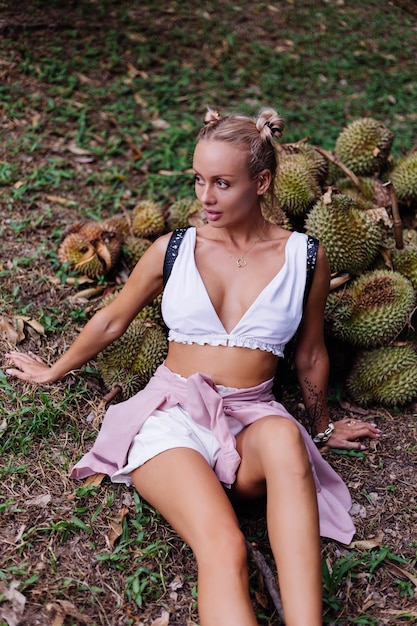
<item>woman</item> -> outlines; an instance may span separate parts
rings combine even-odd
[[[236,115],[222,117],[209,108],[195,148],[193,164],[196,193],[205,210],[208,224],[187,230],[164,292],[162,310],[170,332],[168,356],[144,390],[126,402],[110,407],[95,445],[71,471],[76,478],[104,471],[116,482],[133,483],[140,495],[157,508],[195,552],[199,575],[198,598],[201,626],[248,626],[257,624],[249,596],[245,543],[230,498],[255,498],[266,494],[268,532],[277,567],[284,611],[287,625],[317,626],[322,623],[320,551],[320,534],[348,543],[355,532],[348,513],[351,502],[346,487],[324,459],[307,433],[272,396],[272,380],[285,346],[299,327],[295,363],[306,409],[316,440],[332,447],[364,449],[358,438],[379,436],[375,425],[342,420],[331,426],[326,401],[328,358],[323,339],[323,317],[329,282],[329,268],[323,248],[319,247],[313,282],[303,316],[303,299],[306,281],[307,237],[263,220],[262,203],[271,206],[277,164],[274,140],[283,130],[282,118],[272,109],[262,110],[257,119]],[[51,368],[32,354],[8,353],[16,368],[6,372],[29,382],[49,383],[82,366],[123,333],[137,313],[163,290],[163,266],[169,235],[161,236],[144,254],[117,298],[90,320],[68,351]]]

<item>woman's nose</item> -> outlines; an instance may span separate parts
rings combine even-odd
[[[205,184],[200,190],[199,198],[202,203],[212,203],[214,200],[211,186],[207,184]]]

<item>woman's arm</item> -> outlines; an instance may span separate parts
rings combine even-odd
[[[59,380],[69,372],[79,368],[86,363],[116,339],[120,337],[140,310],[161,292],[163,287],[162,282],[163,263],[169,235],[165,235],[157,240],[145,253],[141,258],[123,288],[115,299],[106,307],[98,311],[85,326],[77,338],[69,348],[52,366],[48,366],[38,357],[31,353],[9,352],[5,356],[12,361],[16,368],[8,368],[5,373],[27,381],[38,383],[50,383]]]
[[[330,422],[327,401],[327,390],[329,371],[329,360],[323,333],[325,306],[329,288],[330,274],[330,268],[323,248],[320,244],[313,282],[300,328],[295,357],[295,363],[299,382],[312,435],[325,432]],[[375,425],[357,420],[344,419],[335,423],[333,432],[327,442],[330,447],[344,449],[348,448],[363,449],[363,443],[354,440],[364,437],[375,438],[379,436],[379,432]]]

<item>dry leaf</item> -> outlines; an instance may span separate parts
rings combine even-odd
[[[82,148],[76,145],[76,143],[72,141],[68,143],[67,147],[68,151],[75,155],[80,156],[88,155],[92,155],[92,153],[90,150]]]
[[[352,277],[349,273],[343,273],[338,275],[331,278],[329,290],[333,290],[339,287],[349,281]]]
[[[379,530],[376,536],[366,540],[362,540],[354,541],[349,544],[349,548],[355,548],[365,550],[370,550],[376,547],[380,547],[382,544],[384,536],[384,532],[381,530]]]
[[[118,520],[111,523],[109,535],[107,539],[109,544],[112,548],[117,540],[122,534],[123,530],[122,525],[124,519],[128,513],[128,508],[122,508],[119,513]]]
[[[49,494],[44,494],[30,499],[26,501],[26,505],[29,506],[36,506],[45,507],[50,503],[51,499],[51,495]]]
[[[0,436],[6,431],[7,427],[7,423],[6,418],[4,418],[0,425]]]
[[[7,590],[2,582],[0,586],[0,592],[4,597],[5,600],[10,602],[9,607],[4,600],[0,608],[0,619],[4,620],[9,626],[18,626],[23,616],[26,600],[25,596],[17,590],[20,582],[13,580],[10,584],[10,588]]]
[[[159,118],[159,119],[152,120],[151,123],[154,128],[158,130],[164,130],[169,128],[170,126],[170,124],[165,120]]]
[[[0,331],[3,336],[5,340],[13,346],[16,346],[18,342],[18,333],[11,323],[5,316],[0,316]]]
[[[399,578],[407,579],[412,582],[412,583],[417,589],[417,577],[411,574],[411,573],[404,569],[393,563],[388,563],[386,564],[385,565],[386,569],[396,576],[401,577]]]
[[[21,316],[20,316],[16,319],[22,320],[28,325],[35,330],[35,331],[44,336],[45,335],[45,331],[44,327],[41,323],[34,319]]]
[[[73,297],[74,300],[87,299],[99,295],[106,289],[106,285],[100,285],[102,286],[98,286],[85,289],[80,291],[76,294]]]
[[[371,550],[374,548],[379,547],[381,546],[381,542],[377,540],[373,539],[369,540],[360,540],[352,542],[349,544],[349,548],[363,550]]]
[[[18,343],[22,342],[25,338],[24,329],[24,321],[20,318],[15,318],[16,322],[16,327],[18,338]]]
[[[175,591],[182,588],[183,586],[183,581],[181,577],[177,575],[169,585],[169,588],[173,591]]]
[[[73,201],[64,197],[62,197],[48,194],[44,197],[51,202],[62,205],[68,205],[73,203]]]
[[[106,475],[107,474],[101,473],[97,473],[87,477],[87,478],[84,482],[83,486],[93,485],[94,486],[99,486]]]
[[[168,626],[169,624],[169,612],[165,610],[163,610],[161,615],[160,617],[153,621],[152,620],[151,626]]]
[[[68,615],[76,619],[78,624],[91,624],[91,618],[79,612],[78,610],[71,602],[63,600],[59,600],[55,603],[51,603],[46,605],[46,609],[49,611],[53,610],[56,611],[56,615],[53,622],[52,621],[52,626],[62,626],[65,620],[65,617]]]

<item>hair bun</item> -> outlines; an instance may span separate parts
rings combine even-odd
[[[204,117],[204,123],[205,125],[212,124],[217,122],[221,119],[221,115],[217,110],[210,107],[208,107],[206,113]]]
[[[256,122],[256,126],[259,133],[260,133],[263,140],[270,140],[274,137],[281,138],[285,125],[283,119],[273,108],[266,108],[261,110],[258,118]]]

